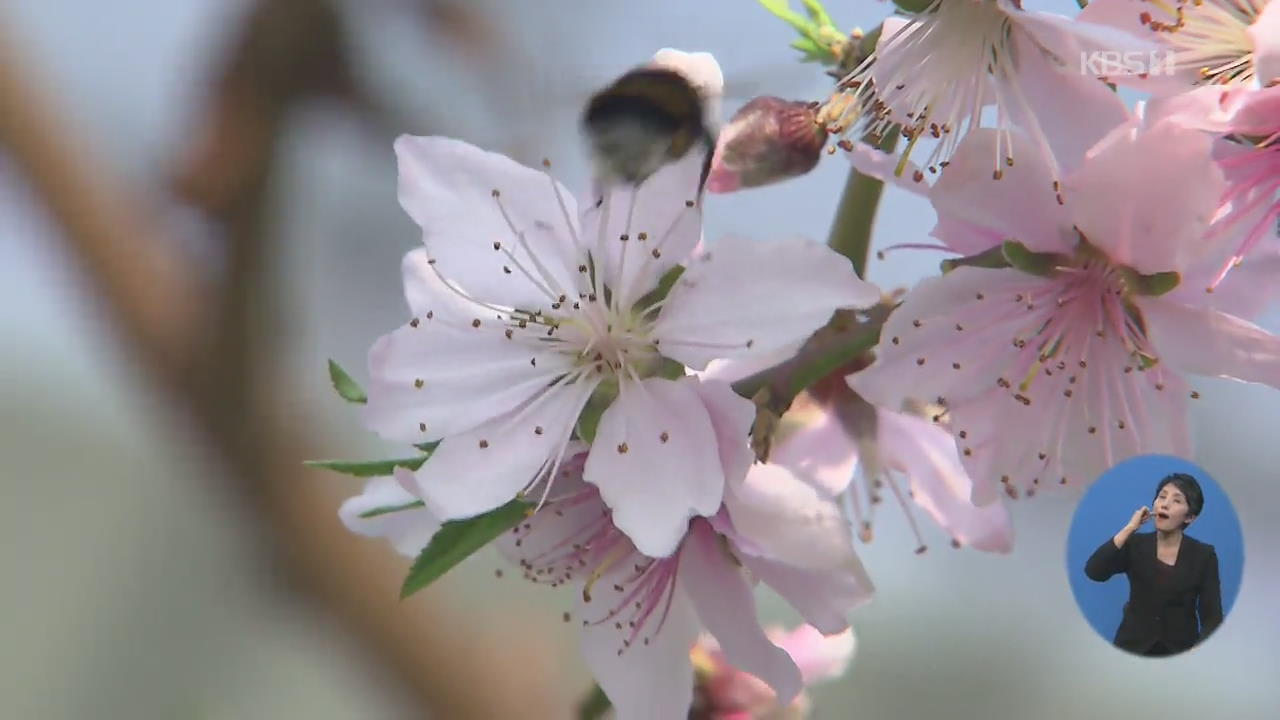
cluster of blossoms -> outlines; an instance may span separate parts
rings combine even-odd
[[[928,515],[958,546],[1007,553],[1014,535],[1004,501],[1058,485],[1082,486],[1119,461],[1140,453],[1190,454],[1186,372],[1280,385],[1280,340],[1249,321],[1270,301],[1280,261],[1280,2],[1220,0],[1175,4],[1096,0],[1076,20],[1032,11],[1011,0],[937,0],[922,10],[886,20],[873,51],[856,63],[826,103],[752,102],[720,135],[706,188],[724,193],[808,171],[829,135],[908,139],[900,156],[841,139],[857,169],[927,197],[938,216],[932,235],[947,254],[942,274],[888,296],[858,277],[846,256],[810,240],[702,239],[702,156],[692,151],[633,187],[605,183],[578,199],[548,173],[447,138],[399,138],[400,204],[422,229],[423,241],[402,263],[409,322],[377,341],[369,353],[366,425],[386,439],[430,450],[430,457],[374,479],[340,511],[352,531],[389,539],[401,553],[425,558],[444,526],[518,509],[493,543],[531,582],[574,588],[575,607],[563,616],[581,629],[582,652],[620,718],[761,717],[803,713],[805,684],[841,673],[853,648],[848,613],[873,595],[853,540],[870,540],[872,507],[887,495]],[[879,330],[879,344],[859,350],[790,404],[767,459],[753,440],[772,431],[762,397],[744,392],[741,379],[792,363],[835,317]],[[714,112],[724,79],[711,56],[665,50],[652,61],[685,75]],[[753,586],[768,585],[809,623],[789,636],[765,632],[757,617]],[[1171,53],[1163,73],[1097,74],[1077,57],[1161,50]],[[1107,83],[1138,84],[1154,96],[1131,112]]]

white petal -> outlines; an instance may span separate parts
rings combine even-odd
[[[1280,4],[1270,2],[1263,6],[1261,13],[1247,31],[1253,43],[1255,80],[1260,87],[1266,87],[1280,80]]]
[[[686,259],[702,238],[702,207],[698,203],[698,187],[703,165],[703,149],[696,147],[678,161],[666,164],[637,186],[622,184],[612,185],[603,192],[602,201],[584,212],[582,220],[584,241],[596,262],[600,278],[612,291],[612,306],[626,308],[655,287],[665,273]]]
[[[515,329],[493,315],[459,300],[427,263],[424,250],[407,253],[403,265],[406,294],[416,317],[409,323],[376,341],[369,354],[369,402],[362,412],[367,426],[392,441],[415,443],[434,440],[471,429],[509,411],[536,394],[573,366],[569,355],[546,351],[539,328]]]
[[[365,486],[362,494],[346,500],[339,509],[339,516],[348,529],[361,535],[386,538],[401,554],[412,557],[417,555],[429,542],[441,525],[440,521],[424,508],[401,510],[367,518],[359,517],[363,513],[382,508],[392,508],[415,502],[419,499],[403,489],[397,479],[392,477],[377,477],[370,480]],[[396,475],[407,475],[411,472],[405,468],[396,468]]]
[[[755,460],[754,452],[750,449],[749,434],[755,418],[755,404],[737,394],[726,381],[706,380],[692,384],[706,408],[715,435],[721,465],[726,483],[733,484],[742,480]]]
[[[467,432],[443,438],[431,458],[413,475],[418,492],[434,515],[447,519],[467,518],[493,509],[506,503],[555,462],[568,441],[570,431],[595,386],[596,382],[580,381],[569,385],[550,388],[524,405]]]
[[[837,308],[866,308],[880,302],[880,290],[856,277],[850,262],[825,245],[804,239],[762,242],[730,237],[720,240],[712,250],[693,260],[671,291],[652,332],[664,354],[698,370],[717,358],[744,358],[792,345],[824,325]]]
[[[699,628],[697,618],[687,598],[676,588],[668,610],[658,609],[648,623],[663,622],[648,643],[634,642],[627,648],[611,622],[592,623],[583,628],[581,638],[584,657],[591,672],[612,703],[619,720],[652,720],[658,718],[686,718],[693,699],[693,671],[689,653],[698,636]]]
[[[510,307],[544,310],[559,294],[578,295],[580,279],[577,267],[585,257],[573,240],[578,229],[575,198],[546,174],[521,165],[504,156],[450,138],[401,136],[394,143],[399,166],[399,197],[402,207],[422,227],[424,244],[442,274],[480,300]]]
[[[1280,387],[1280,339],[1257,325],[1219,311],[1189,306],[1152,298],[1139,301],[1148,336],[1160,359],[1179,369],[1197,374],[1230,378]]]
[[[659,559],[672,554],[685,534],[690,518],[714,514],[720,507],[724,490],[724,476],[717,449],[717,439],[706,408],[694,387],[696,377],[676,381],[652,378],[639,382],[623,382],[619,396],[601,418],[584,473],[585,480],[598,486],[605,503],[612,509],[615,525],[629,536],[642,553]]]
[[[778,705],[786,707],[799,693],[803,687],[800,671],[788,654],[768,639],[757,618],[753,593],[735,560],[721,544],[719,538],[706,523],[695,523],[681,552],[678,581],[689,598],[705,628],[715,637],[727,661],[734,666],[759,678],[772,687],[778,697]]]

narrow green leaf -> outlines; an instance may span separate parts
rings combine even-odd
[[[307,466],[327,469],[343,474],[359,477],[365,477],[388,476],[393,474],[396,467],[403,467],[416,471],[427,459],[430,455],[425,455],[421,457],[366,461],[332,460],[315,460],[303,462]]]
[[[1140,295],[1152,297],[1163,295],[1177,288],[1181,280],[1180,274],[1176,271],[1166,271],[1146,275],[1138,274],[1136,284],[1135,291]]]
[[[334,388],[340,397],[348,401],[362,404],[367,402],[367,396],[365,392],[353,378],[340,366],[330,358],[328,364],[330,377]]]
[[[372,518],[401,511],[425,507],[425,503],[421,500],[414,501],[394,506],[385,506],[376,508],[360,513],[358,517],[364,519]]]
[[[803,53],[806,61],[813,60],[822,61],[832,57],[831,52],[813,39],[809,37],[802,37],[793,41],[789,46]]]
[[[1015,240],[1006,240],[1001,247],[1001,253],[1011,266],[1025,273],[1040,276],[1047,276],[1052,273],[1054,269],[1067,262],[1066,258],[1054,253],[1039,253],[1031,251],[1023,244]]]
[[[580,703],[578,709],[578,720],[598,720],[604,717],[612,707],[611,702],[599,685],[595,685],[585,698]]]
[[[814,23],[820,27],[835,27],[835,23],[823,6],[819,0],[802,0],[807,13]]]
[[[402,586],[401,599],[406,598],[426,587],[479,549],[519,523],[526,517],[531,504],[517,499],[487,513],[469,519],[445,522],[427,546],[415,560]]]
[[[787,0],[757,0],[768,11],[789,24],[803,35],[809,35],[815,30],[813,23],[791,9]]]
[[[1010,268],[1010,263],[1005,254],[1002,246],[996,246],[978,254],[959,258],[948,259],[941,262],[941,270],[944,274],[960,267],[973,267],[997,269]]]

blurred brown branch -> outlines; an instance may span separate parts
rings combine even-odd
[[[382,546],[352,538],[335,518],[338,501],[300,461],[324,453],[287,413],[288,401],[273,390],[272,299],[265,266],[272,249],[265,222],[278,141],[290,110],[304,100],[326,95],[358,102],[345,56],[341,20],[328,3],[315,0],[260,0],[250,11],[218,74],[191,152],[179,160],[174,189],[211,219],[225,237],[226,273],[215,279],[202,272],[148,212],[144,194],[107,170],[40,93],[1,18],[0,29],[0,140],[58,224],[117,323],[123,338],[155,382],[213,452],[227,478],[252,513],[272,550],[272,569],[348,629],[425,710],[448,718],[553,716],[552,664],[536,661],[542,649],[508,639],[484,641],[438,593],[425,593],[404,607],[395,598],[404,565]]]

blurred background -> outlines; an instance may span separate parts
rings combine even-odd
[[[531,163],[548,156],[570,187],[586,188],[586,168],[575,121],[588,92],[665,46],[715,52],[728,78],[727,113],[754,94],[817,99],[828,85],[818,68],[794,63],[790,30],[749,0],[619,2],[460,0],[127,0],[112,3],[8,0],[0,4],[0,453],[0,623],[0,719],[567,718],[591,683],[560,614],[572,598],[495,573],[502,561],[486,552],[403,604],[396,593],[407,563],[381,543],[349,535],[335,509],[361,482],[301,467],[302,458],[386,456],[397,451],[368,436],[328,385],[324,359],[333,357],[363,380],[364,353],[376,337],[404,320],[398,260],[419,238],[396,204],[392,139],[400,133],[453,135]],[[859,651],[846,678],[814,692],[819,718],[1271,718],[1280,696],[1280,622],[1275,613],[1280,563],[1279,392],[1206,379],[1193,412],[1198,461],[1232,495],[1246,538],[1243,582],[1233,612],[1210,642],[1175,659],[1149,660],[1119,653],[1091,630],[1073,602],[1063,559],[1075,496],[1049,492],[1013,503],[1017,549],[1005,557],[951,549],[942,533],[925,533],[931,549],[918,557],[907,523],[887,509],[862,554],[879,590],[876,600],[853,616]],[[800,180],[708,201],[707,235],[826,235],[849,166],[837,155]],[[934,221],[926,202],[889,191],[876,230],[876,246],[922,241]],[[884,286],[907,285],[936,269],[937,256],[903,250],[870,265],[870,279]],[[839,23],[873,28],[889,10],[883,2],[829,3]],[[793,623],[779,602],[767,602],[771,619]],[[1046,6],[1070,14],[1075,3],[1055,0]]]

